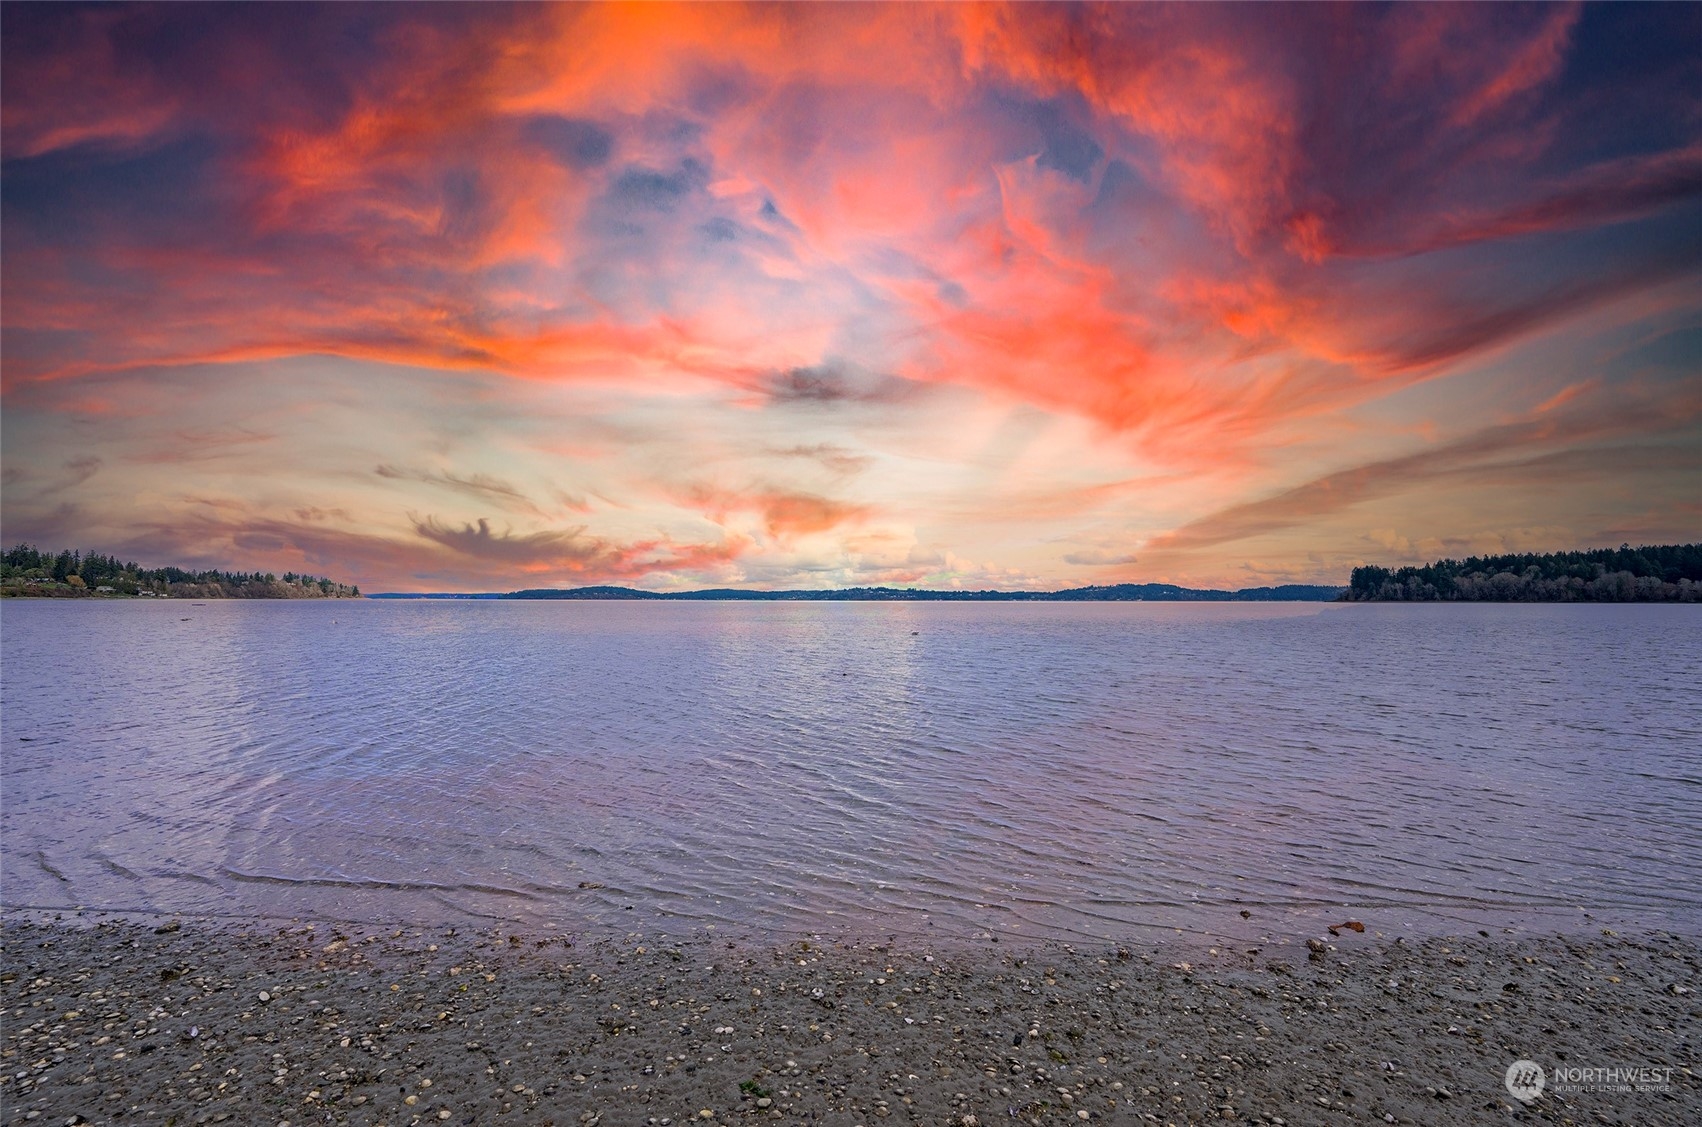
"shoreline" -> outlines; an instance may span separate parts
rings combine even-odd
[[[0,1124],[84,1122],[660,1124],[748,1121],[859,1125],[1213,1121],[1459,1123],[1501,1121],[1682,1123],[1701,1097],[1694,1074],[1702,941],[1666,933],[1392,940],[1345,930],[1310,947],[1041,941],[985,947],[904,939],[583,937],[512,930],[309,923],[246,927],[195,921],[33,920],[9,913],[0,932]],[[1502,1085],[1507,1065],[1523,1057],[1552,1067],[1671,1067],[1667,1091],[1548,1091],[1527,1107]]]

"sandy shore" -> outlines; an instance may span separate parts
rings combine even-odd
[[[1695,1075],[1702,945],[1669,935],[1390,941],[1345,931],[1316,953],[1299,940],[1258,949],[979,945],[832,941],[610,940],[301,925],[243,931],[209,924],[6,922],[0,976],[3,1123],[655,1124],[749,1121],[841,1124],[1182,1123],[1229,1119],[1298,1124],[1362,1121],[1418,1124],[1502,1122],[1677,1124],[1702,1120],[1702,1090]],[[1668,1091],[1547,1092],[1528,1107],[1509,1096],[1502,1076],[1518,1057],[1553,1067],[1674,1066]]]

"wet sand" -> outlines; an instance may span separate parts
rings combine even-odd
[[[1234,1119],[1270,1123],[1695,1123],[1702,1114],[1702,1091],[1695,1076],[1702,944],[1672,935],[1466,938],[1402,942],[1350,931],[1259,946],[931,945],[923,940],[596,939],[336,925],[234,928],[205,922],[8,920],[2,934],[0,1123],[464,1124],[907,1123],[945,1124],[1188,1123]],[[1517,1058],[1581,1067],[1674,1066],[1668,1091],[1546,1093],[1526,1107],[1502,1085],[1507,1065]]]

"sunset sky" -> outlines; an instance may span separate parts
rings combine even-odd
[[[1702,539],[1702,5],[1076,6],[5,5],[2,13],[3,539],[104,550],[139,562],[322,573],[375,591],[490,590],[608,582],[643,587],[1063,587],[1136,580],[1222,586],[1343,581],[1357,562]]]

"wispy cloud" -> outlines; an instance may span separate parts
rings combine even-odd
[[[546,515],[542,508],[514,485],[499,478],[479,473],[463,476],[450,473],[380,464],[373,471],[378,477],[391,480],[419,482],[541,517]]]
[[[1685,417],[1670,419],[1658,408],[1635,405],[1560,418],[1546,418],[1485,428],[1446,444],[1329,473],[1278,494],[1226,508],[1151,539],[1147,548],[1156,551],[1194,549],[1245,539],[1302,524],[1394,492],[1427,488],[1441,479],[1464,476],[1477,483],[1516,486],[1557,479],[1571,473],[1598,474],[1605,463],[1623,470],[1636,466],[1683,473],[1702,468],[1702,455],[1688,442],[1630,445],[1610,441],[1653,430],[1680,431],[1702,413],[1694,409]]]

